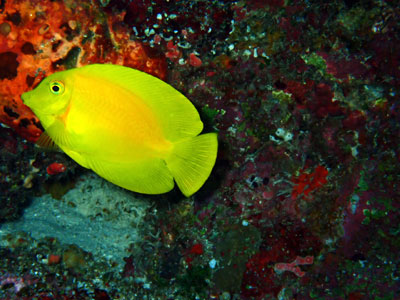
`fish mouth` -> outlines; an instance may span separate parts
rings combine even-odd
[[[29,92],[22,93],[21,97],[23,104],[27,106],[32,111],[36,114],[35,115],[39,112],[40,112],[40,108],[38,112],[38,110],[35,104],[35,99],[36,98],[32,97],[32,94],[30,90]]]
[[[31,98],[30,96],[30,92],[26,92],[22,94],[21,97],[22,101],[25,105],[29,106],[29,99]]]
[[[50,113],[48,111],[44,110],[44,108],[39,105],[38,104],[38,98],[32,95],[33,90],[31,91],[29,91],[22,94],[21,97],[23,104],[27,106],[37,117],[38,114],[45,115],[49,115]]]
[[[32,97],[32,91],[29,91],[22,94],[21,97],[23,104],[27,106],[32,110],[35,108],[33,107],[38,105],[35,105],[34,97]]]

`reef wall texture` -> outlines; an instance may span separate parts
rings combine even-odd
[[[50,193],[53,198],[69,203],[64,195],[75,186],[85,172],[61,153],[35,151],[32,143],[42,131],[38,119],[21,103],[20,94],[35,86],[43,77],[56,71],[93,63],[117,63],[140,69],[162,78],[186,95],[199,109],[207,131],[219,131],[220,148],[215,169],[204,187],[191,198],[185,199],[178,191],[146,199],[154,205],[141,224],[142,239],[127,249],[123,266],[101,259],[75,246],[64,245],[51,238],[35,240],[27,235],[9,234],[2,240],[0,270],[0,298],[14,297],[19,299],[155,299],[397,299],[400,293],[400,231],[399,148],[400,126],[399,92],[400,80],[400,12],[396,1],[303,1],[299,0],[243,1],[127,1],[4,1],[0,2],[0,122],[6,125],[0,127],[0,182],[0,222],[18,219],[32,197]],[[114,214],[105,208],[100,210],[105,216]]]
[[[161,78],[165,77],[166,65],[165,60],[151,57],[141,42],[130,39],[130,30],[123,26],[124,12],[115,13],[103,11],[100,7],[101,3],[64,1],[3,1],[0,18],[0,79],[2,83],[0,87],[0,122],[4,123],[13,128],[25,138],[31,141],[35,141],[41,132],[38,120],[21,102],[20,95],[37,84],[42,79],[53,72],[94,63],[108,63],[121,64],[142,70]]]

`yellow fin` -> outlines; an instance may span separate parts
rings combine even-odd
[[[171,190],[174,186],[173,178],[165,163],[162,159],[153,159],[131,162],[115,162],[97,161],[94,159],[86,158],[89,167],[100,176],[113,183],[119,186],[132,191],[147,194],[158,194],[165,193]]]
[[[141,71],[118,65],[102,64],[93,64],[77,69],[84,76],[93,76],[111,83],[119,87],[127,90],[140,98],[152,111],[160,123],[160,127],[163,132],[164,137],[171,142],[178,141],[188,137],[192,137],[197,135],[203,130],[203,124],[197,111],[193,104],[182,94],[171,86],[163,81],[155,77]]]
[[[60,149],[54,142],[49,135],[45,132],[43,132],[40,136],[38,140],[36,142],[37,145],[43,148],[51,150],[60,150]]]
[[[91,167],[89,167],[86,159],[85,158],[85,157],[78,153],[78,152],[67,149],[62,150],[75,161],[80,165],[85,168],[89,169]]]
[[[216,160],[218,146],[217,135],[216,133],[207,133],[178,142],[174,146],[173,152],[167,160],[167,165],[173,176],[178,186],[184,195],[188,197],[197,191],[205,182],[209,176]]]

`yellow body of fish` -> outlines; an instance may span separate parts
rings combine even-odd
[[[196,192],[208,178],[215,163],[218,145],[216,132],[199,135],[203,128],[198,112],[188,99],[172,87],[159,79],[140,71],[121,66],[104,64],[94,64],[53,74],[44,79],[35,89],[22,95],[23,102],[32,109],[41,122],[45,130],[41,140],[50,139],[69,156],[84,167],[89,168],[112,183],[132,191],[149,194],[158,194],[170,191],[174,185],[174,179],[184,195],[189,196]]]

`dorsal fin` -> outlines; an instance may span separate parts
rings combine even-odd
[[[149,107],[160,122],[160,126],[164,133],[166,139],[172,141],[177,141],[198,135],[203,130],[203,124],[197,111],[193,104],[182,94],[170,85],[155,77],[141,71],[118,65],[102,64],[93,64],[78,69],[80,74],[107,81],[118,87],[125,89],[137,96]]]

